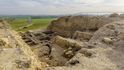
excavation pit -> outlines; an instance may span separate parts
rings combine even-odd
[[[50,67],[59,66],[65,66],[66,63],[74,56],[75,56],[75,55],[81,48],[82,47],[77,44],[76,44],[75,40],[74,42],[65,38],[64,38],[57,36],[52,32],[35,32],[37,33],[31,32],[27,32],[22,35],[22,39],[30,46],[31,46],[32,51],[36,54],[41,62],[46,62]],[[60,43],[56,41],[59,40],[59,41],[66,40],[64,41],[67,42],[62,45],[58,44]],[[64,46],[65,45],[67,46]]]

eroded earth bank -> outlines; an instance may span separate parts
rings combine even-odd
[[[0,30],[1,31],[0,36],[1,37],[0,44],[1,48],[0,55],[1,56],[0,61],[0,70],[124,70],[124,42],[124,23],[123,18],[117,17],[113,17],[93,16],[67,16],[59,18],[56,20],[52,21],[46,30],[33,31],[29,31],[25,33],[17,33],[10,28],[9,27],[5,21],[1,21]]]

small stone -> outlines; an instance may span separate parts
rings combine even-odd
[[[91,57],[92,55],[93,54],[89,52],[85,52],[84,55],[87,57]]]
[[[90,56],[91,58],[94,52],[89,51],[85,49],[81,49],[83,50],[78,51],[85,56],[90,58]]]
[[[102,41],[107,44],[112,44],[113,42],[114,41],[110,38],[106,37],[104,37]]]
[[[69,64],[74,65],[79,64],[77,63],[81,63],[77,60],[71,60],[69,63]]]
[[[72,50],[72,47],[69,47],[68,50]]]
[[[6,42],[4,40],[0,39],[0,46],[5,46]]]
[[[39,68],[35,68],[35,70],[42,70]]]
[[[69,50],[70,51],[65,51],[63,55],[65,58],[72,58],[74,55],[73,51]]]
[[[29,68],[31,63],[30,61],[26,61],[16,60],[15,63],[17,64],[17,68]]]
[[[96,46],[92,45],[88,45],[87,48],[90,49],[94,48]]]
[[[113,25],[108,25],[107,28],[114,30],[115,30],[115,26]]]

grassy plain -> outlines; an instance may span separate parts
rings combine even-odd
[[[10,24],[13,29],[17,31],[22,31],[22,32],[28,31],[28,30],[46,29],[47,26],[48,26],[51,21],[57,18],[40,18],[40,19],[32,19],[32,24],[31,25],[27,22],[27,19],[16,19],[10,22]],[[25,27],[25,26],[28,26],[28,27]],[[28,26],[29,24],[30,26]],[[23,28],[24,26],[25,28]]]

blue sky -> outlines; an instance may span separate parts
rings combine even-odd
[[[124,12],[124,0],[0,0],[0,14],[7,15],[54,15],[67,14],[71,14],[81,12]]]

